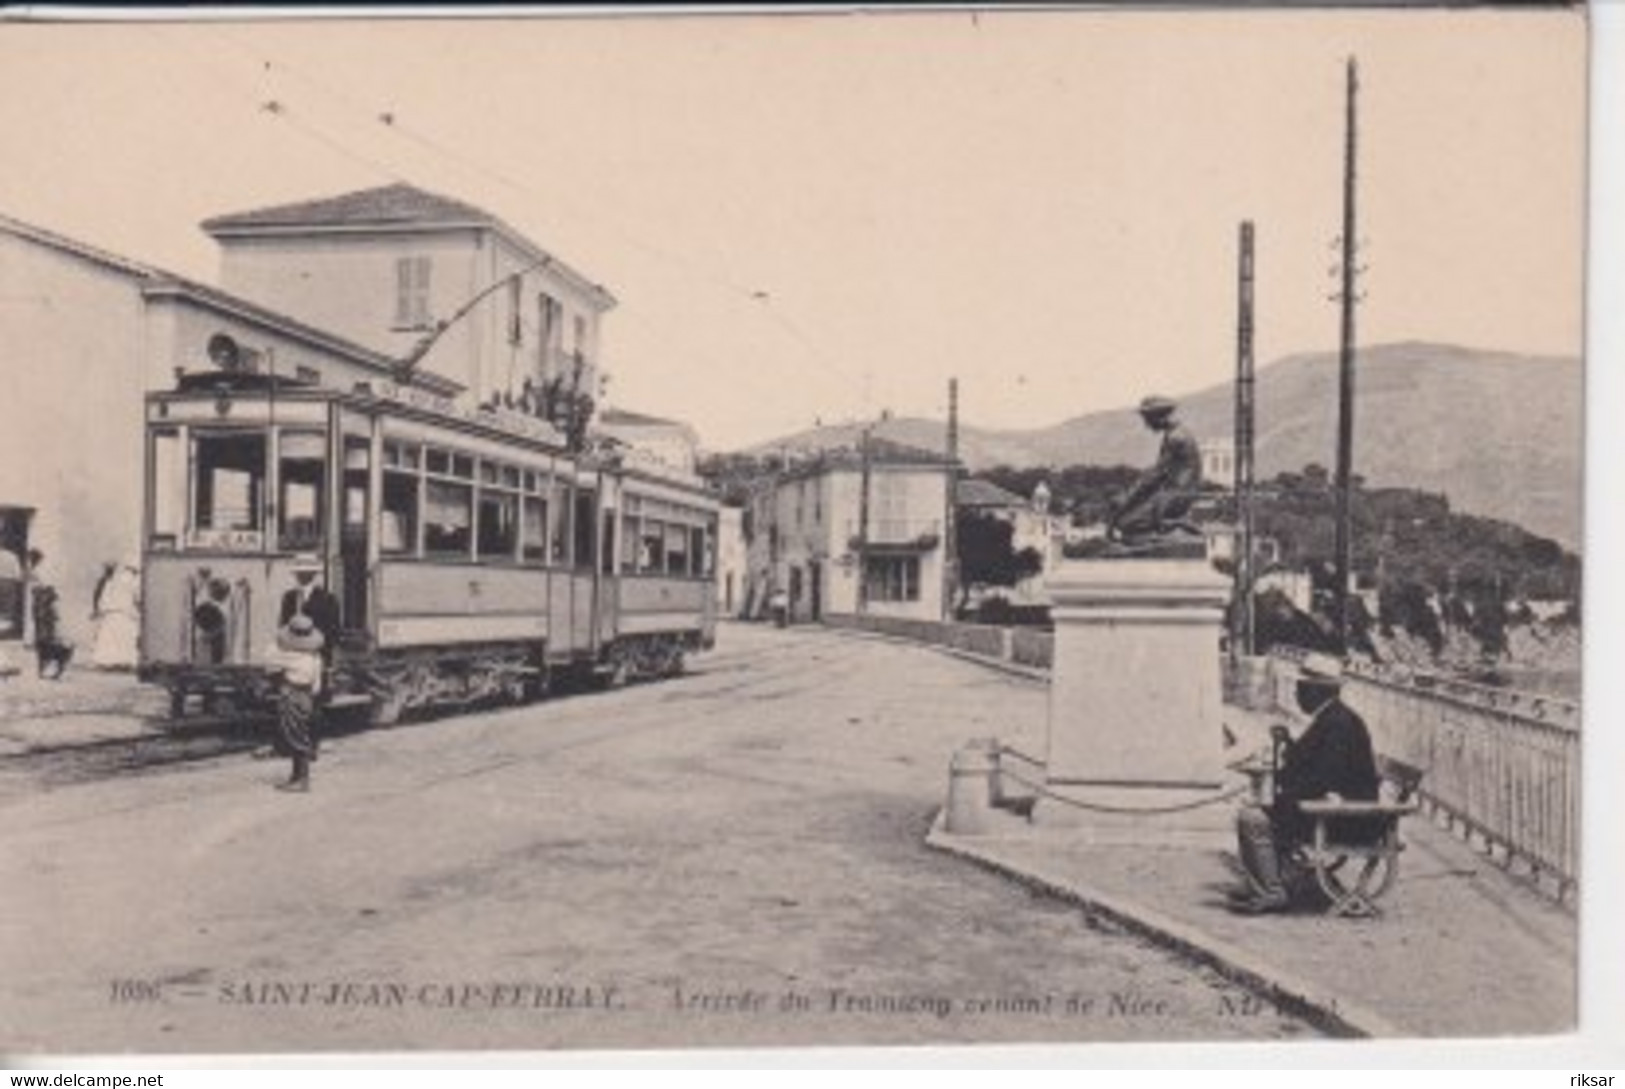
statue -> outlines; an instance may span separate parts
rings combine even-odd
[[[1163,434],[1157,462],[1137,479],[1132,488],[1113,503],[1108,532],[1111,553],[1200,558],[1206,550],[1199,528],[1183,520],[1197,497],[1202,473],[1200,446],[1188,428],[1177,419],[1177,405],[1166,397],[1148,396],[1140,404],[1140,414],[1147,429]]]

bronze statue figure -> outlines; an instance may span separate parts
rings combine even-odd
[[[1140,414],[1147,428],[1163,435],[1157,462],[1139,478],[1130,490],[1114,502],[1107,532],[1110,540],[1128,548],[1153,548],[1165,544],[1189,544],[1201,541],[1199,528],[1183,520],[1198,496],[1202,475],[1201,450],[1193,434],[1177,417],[1177,405],[1166,397],[1148,396],[1140,404]]]

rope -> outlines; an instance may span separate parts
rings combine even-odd
[[[1178,805],[1155,807],[1125,807],[1086,803],[1053,792],[1044,785],[1001,767],[998,773],[1032,790],[1039,795],[1078,809],[1106,813],[1133,815],[1158,815],[1192,810],[1229,801],[1247,792],[1250,788],[1244,784],[1220,795]],[[999,752],[1011,751],[1001,748]],[[1022,755],[1012,751],[1012,755]]]

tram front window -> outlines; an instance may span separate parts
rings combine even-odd
[[[279,476],[281,492],[278,514],[278,548],[288,551],[307,551],[319,548],[322,539],[326,469],[326,439],[322,433],[284,432],[280,438]]]
[[[258,433],[231,433],[215,435],[201,434],[194,438],[194,460],[196,481],[193,529],[202,545],[218,545],[237,541],[252,545],[252,540],[223,536],[234,534],[256,534],[261,530],[265,467],[265,435]]]

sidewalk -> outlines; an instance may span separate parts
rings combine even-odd
[[[1401,830],[1407,846],[1395,886],[1385,895],[1380,919],[1346,919],[1311,913],[1246,917],[1226,910],[1226,891],[1237,881],[1233,846],[1228,851],[1090,845],[1061,827],[1033,824],[997,810],[995,832],[980,837],[948,835],[939,821],[927,836],[927,844],[1081,905],[1086,910],[1211,965],[1232,979],[1314,1019],[1336,1034],[1382,1037],[1474,1037],[1565,1033],[1578,1028],[1578,924],[1575,914],[1527,887],[1471,847],[1421,814],[1408,819]],[[1268,725],[1281,717],[1225,704],[1223,713],[1232,753],[1258,752],[1268,745]],[[951,654],[1046,683],[1048,671],[1028,670],[968,653]],[[1020,751],[1043,752],[1040,737],[1002,738]]]
[[[1235,882],[1232,858],[1222,851],[1088,845],[1062,828],[1033,825],[1001,813],[1001,824],[988,836],[955,836],[944,833],[940,820],[928,836],[928,844],[1080,904],[1087,911],[1193,956],[1284,1007],[1305,1014],[1335,1034],[1382,1037],[1473,1037],[1562,1033],[1577,1029],[1577,922],[1574,915],[1519,885],[1496,865],[1423,817],[1410,818],[1403,827],[1407,845],[1396,884],[1383,900],[1384,914],[1377,919],[1346,919],[1315,913],[1247,917],[1227,911],[1224,892]]]
[[[140,684],[132,673],[70,667],[59,681],[37,678],[31,658],[25,662],[17,653],[8,656],[19,672],[0,673],[0,757],[32,751],[135,738],[163,732],[161,713],[167,709],[167,699],[160,688]]]

